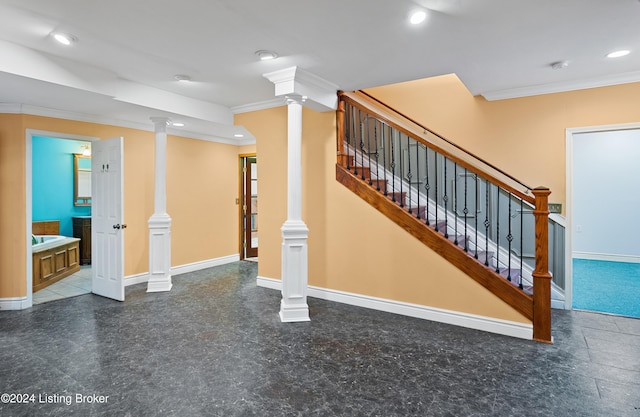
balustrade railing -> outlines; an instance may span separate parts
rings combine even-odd
[[[341,163],[347,169],[436,232],[440,233],[472,258],[494,271],[497,279],[505,279],[530,296],[538,312],[533,314],[535,339],[550,341],[550,275],[548,268],[548,214],[546,198],[548,190],[531,188],[413,121],[388,109],[382,109],[367,96],[357,93],[341,94],[338,116],[338,151]]]

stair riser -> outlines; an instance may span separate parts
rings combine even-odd
[[[338,163],[343,166],[347,167],[353,167],[354,165],[354,156],[352,155],[339,155],[338,158]]]

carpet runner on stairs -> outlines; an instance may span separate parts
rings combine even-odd
[[[407,191],[390,191],[389,179],[371,179],[371,167],[354,166],[354,157],[343,155],[340,158],[340,163],[358,177],[365,180],[371,186],[395,203],[406,210],[408,214],[412,215],[425,221],[425,226],[433,228],[443,235],[447,237],[452,244],[456,244],[463,249],[467,248],[466,252],[473,258],[484,265],[490,267],[495,270],[495,255],[493,251],[470,250],[471,236],[466,236],[462,233],[450,233],[445,220],[439,219],[436,224],[434,219],[430,218],[428,223],[426,220],[427,206],[419,206],[407,204]],[[521,285],[522,277],[521,269],[513,268],[499,267],[497,273],[502,277],[516,287],[520,288],[529,295],[533,295],[533,287],[529,285]]]

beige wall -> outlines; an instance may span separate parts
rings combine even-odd
[[[369,93],[391,106],[533,187],[547,185],[551,190],[550,202],[559,202],[566,206],[566,168],[565,135],[568,128],[640,122],[640,83],[636,83],[513,99],[488,102],[483,97],[473,97],[454,74],[369,89]]]
[[[25,198],[25,145],[23,124],[23,118],[19,115],[0,114],[0,297],[11,297],[24,296],[26,291],[25,272],[26,255],[25,254],[26,240],[25,225],[26,219]],[[12,139],[22,135],[22,141]]]
[[[25,223],[26,219],[25,192],[25,129],[107,138],[124,136],[124,220],[128,226],[125,236],[125,276],[148,271],[148,233],[147,222],[153,211],[154,169],[154,133],[150,132],[113,126],[26,115],[0,115],[0,228],[3,232],[0,236],[0,298],[17,297],[26,295],[25,273],[26,255],[24,248],[26,244]],[[255,151],[255,145],[239,147],[169,135],[167,149],[167,208],[172,220],[172,265],[176,266],[231,255],[238,253],[238,210],[235,200],[238,196],[238,153]]]
[[[287,201],[286,175],[287,169],[286,159],[282,159],[287,153],[286,140],[287,136],[287,107],[280,107],[256,112],[237,114],[234,119],[235,125],[242,125],[256,137],[256,146],[258,169],[258,185],[259,201],[258,205],[259,243],[258,255],[259,259],[259,274],[269,277],[279,277],[280,253],[280,228],[286,219]],[[278,275],[271,275],[277,269]]]
[[[302,150],[303,180],[303,218],[309,228],[309,284],[321,287],[510,320],[523,322],[527,320],[386,218],[335,180],[336,143],[335,112],[318,113],[305,108],[303,112],[303,143]],[[279,279],[281,272],[281,241],[280,228],[286,219],[286,166],[287,116],[285,107],[236,115],[236,124],[242,124],[256,136],[259,163],[260,221],[259,276]]]

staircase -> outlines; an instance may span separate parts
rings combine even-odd
[[[548,271],[547,226],[547,188],[532,189],[478,158],[472,157],[449,142],[438,143],[424,127],[385,108],[362,92],[340,94],[338,114],[338,160],[336,166],[337,180],[408,232],[533,322],[535,340],[551,343],[550,308],[551,276]],[[536,216],[535,228],[527,238],[522,218],[527,210]],[[535,268],[527,267],[522,256],[527,245],[535,246]]]

